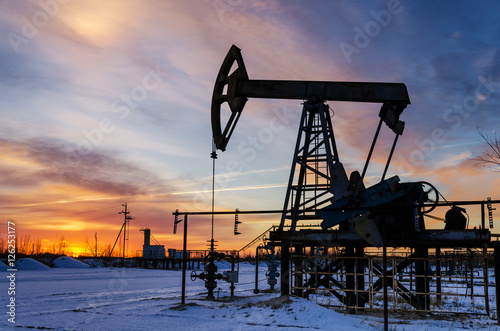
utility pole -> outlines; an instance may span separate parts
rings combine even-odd
[[[97,238],[97,231],[95,234],[95,256],[97,259],[98,255],[98,251]]]
[[[126,235],[126,231],[127,223],[132,217],[127,215],[131,214],[129,213],[131,212],[127,210],[127,204],[125,201],[125,203],[121,205],[124,207],[124,210],[118,213],[120,214],[124,214],[124,218],[123,231],[124,235],[123,246],[122,267],[126,266],[125,265],[126,251],[126,239],[127,241]]]

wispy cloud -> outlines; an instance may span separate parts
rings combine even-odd
[[[117,157],[94,151],[89,152],[83,156],[72,150],[59,140],[39,138],[25,141],[9,142],[4,140],[0,141],[2,152],[9,156],[11,165],[8,172],[4,172],[1,180],[4,185],[14,186],[35,187],[41,188],[47,186],[64,185],[68,187],[80,188],[90,192],[97,192],[104,195],[124,195],[129,196],[137,194],[143,194],[147,191],[147,187],[156,185],[162,182],[162,179],[146,170],[132,164]]]
[[[268,184],[266,185],[258,185],[246,186],[232,187],[216,189],[215,188],[214,192],[238,191],[256,190],[260,190],[274,188],[280,188],[288,186],[284,184]],[[211,190],[200,190],[198,191],[174,192],[172,195],[191,194],[208,193],[213,191]]]

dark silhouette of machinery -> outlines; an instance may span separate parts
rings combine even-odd
[[[249,98],[294,99],[304,101],[280,224],[277,230],[271,233],[267,246],[281,247],[281,294],[288,294],[290,287],[290,253],[301,255],[306,247],[315,252],[316,248],[338,246],[346,247],[345,255],[363,257],[365,247],[410,247],[414,249],[413,256],[421,259],[416,262],[416,273],[426,276],[429,266],[423,259],[427,257],[429,247],[463,247],[488,243],[491,235],[487,229],[466,230],[464,210],[454,205],[446,214],[446,230],[425,230],[424,216],[446,202],[440,203],[440,194],[432,184],[423,181],[411,182],[402,182],[398,176],[385,178],[399,137],[403,134],[405,123],[399,119],[410,102],[406,86],[400,83],[342,82],[269,80],[250,80],[247,73],[239,48],[233,45],[224,59],[216,80],[212,98],[211,117],[214,146],[224,152],[231,136]],[[340,159],[335,138],[332,117],[327,101],[340,101],[372,103],[380,103],[379,122],[362,171],[353,171],[348,175]],[[383,123],[395,134],[394,140],[380,182],[367,188],[363,182]],[[428,301],[428,279],[422,277],[417,280],[416,293],[404,298],[415,307],[424,307]],[[304,287],[318,285],[318,275],[308,275],[307,269],[296,275],[297,294],[305,294]],[[350,262],[346,267],[347,287],[352,289],[364,287],[364,281],[353,277],[354,269],[366,268],[362,263]],[[344,295],[336,293],[343,302],[364,305],[368,300],[361,294],[355,298],[350,292]],[[298,229],[298,223],[305,220],[321,220],[321,229]],[[325,286],[332,286],[338,283],[324,277],[322,281]],[[226,103],[229,110],[229,117],[220,115]],[[223,117],[228,117],[227,123],[220,123]]]
[[[239,119],[248,98],[265,98],[305,100],[303,108],[295,150],[279,229],[283,231],[286,224],[290,220],[290,231],[295,232],[298,221],[315,219],[322,220],[321,227],[325,230],[338,225],[341,230],[352,229],[373,246],[382,246],[381,224],[382,219],[391,232],[411,234],[425,229],[422,215],[433,210],[439,202],[439,193],[432,184],[425,182],[402,183],[397,175],[385,180],[385,178],[398,138],[403,133],[405,123],[399,119],[404,110],[410,102],[406,86],[400,83],[330,82],[304,81],[250,80],[239,49],[233,45],[224,60],[216,80],[212,101],[212,123],[213,137],[216,148],[224,151]],[[331,114],[325,101],[340,101],[381,103],[379,124],[362,172],[354,171],[348,176],[340,159],[336,144]],[[380,183],[366,188],[363,181],[383,122],[395,133],[394,142]],[[222,103],[227,103],[230,110],[229,120],[225,125],[221,125],[221,107]],[[310,173],[314,175],[313,181],[309,177]]]
[[[227,255],[224,253],[212,250],[207,254],[206,258],[204,271],[200,273],[196,273],[196,271],[191,271],[191,280],[195,281],[199,279],[203,280],[208,291],[208,298],[214,299],[214,291],[217,287],[217,280],[222,280],[230,283],[231,296],[234,296],[234,291],[235,287],[234,284],[238,282],[238,271],[235,270],[235,259],[234,255]],[[216,272],[218,272],[218,268],[214,261],[219,260],[223,260],[227,258],[231,259],[231,271],[225,271],[221,274]]]
[[[464,215],[463,213],[465,213],[465,209],[461,208],[457,206],[453,206],[450,210],[448,210],[445,216],[445,224],[446,222],[445,230],[462,230],[466,229],[467,223],[467,219]]]
[[[151,235],[151,229],[146,227],[142,228],[138,231],[144,232],[144,242],[143,246],[142,257],[146,259],[164,259],[165,257],[165,247],[164,245],[160,245],[158,241]],[[156,244],[157,245],[151,245],[151,236]]]

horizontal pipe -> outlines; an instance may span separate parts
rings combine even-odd
[[[280,213],[280,214],[285,212],[290,213],[302,213],[302,210],[295,211],[289,210],[250,210],[248,211],[240,210],[238,211],[215,211],[213,212],[209,211],[201,212],[177,211],[172,213],[172,215],[223,215],[246,214],[273,214]],[[485,201],[449,201],[447,202],[442,202],[437,204],[437,207],[447,206],[451,206],[472,205],[481,205]],[[366,207],[360,206],[356,208],[330,208],[322,210],[322,212],[345,211],[367,210],[371,210],[383,207],[382,206]],[[414,208],[410,205],[389,205],[392,207],[405,207]],[[422,204],[418,207],[430,207],[436,204]],[[492,200],[488,203],[495,204],[500,203],[500,200]]]
[[[388,247],[410,247],[418,245],[423,245],[431,247],[474,247],[484,243],[490,242],[491,236],[490,231],[485,229],[475,230],[426,230],[414,233],[410,233],[403,231],[388,233],[387,241]],[[347,244],[354,244],[371,247],[360,235],[354,232],[335,230],[328,231],[318,230],[310,230],[306,231],[300,231],[292,232],[288,231],[282,232],[271,232],[269,239],[276,242],[285,241],[316,242]]]

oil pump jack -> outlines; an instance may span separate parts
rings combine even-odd
[[[447,214],[446,221],[452,230],[425,230],[424,216],[438,206],[440,194],[433,185],[427,182],[401,182],[398,175],[385,179],[399,136],[403,134],[405,123],[399,119],[410,101],[406,86],[400,83],[267,80],[251,80],[248,76],[240,49],[233,45],[225,57],[217,77],[213,93],[211,108],[211,119],[214,145],[218,150],[225,151],[231,136],[249,98],[294,99],[304,101],[280,223],[278,230],[270,233],[270,245],[281,247],[281,294],[288,294],[290,287],[290,250],[298,251],[305,247],[336,246],[350,247],[346,250],[354,255],[363,256],[365,247],[416,247],[416,257],[426,257],[428,248],[437,245],[457,245],[462,248],[465,242],[471,245],[488,242],[490,238],[489,230],[465,230],[463,210],[457,207],[452,207],[453,212]],[[380,104],[378,126],[362,171],[352,171],[348,176],[339,156],[332,123],[332,118],[327,101],[339,101],[373,103]],[[364,180],[377,139],[384,123],[395,135],[388,159],[379,183],[365,188]],[[309,229],[299,231],[297,223],[305,220],[321,220],[321,230]],[[226,102],[230,110],[228,122],[221,125],[221,107]],[[419,307],[429,298],[418,296],[409,303]],[[417,291],[425,292],[429,285],[422,281],[417,282]],[[425,274],[425,264],[416,271]],[[346,302],[353,299],[347,295],[342,300]],[[305,280],[299,280],[299,285],[306,286]],[[363,298],[357,298],[356,302],[363,304]]]
[[[381,246],[382,238],[375,223],[378,217],[376,209],[386,206],[391,203],[400,205],[402,201],[410,205],[411,209],[402,211],[396,209],[396,213],[408,213],[405,227],[413,226],[415,231],[419,231],[423,226],[422,221],[415,220],[413,208],[418,208],[422,213],[422,205],[429,201],[438,202],[438,193],[431,184],[421,182],[413,183],[400,183],[398,176],[384,179],[399,136],[403,133],[405,123],[398,118],[410,102],[406,86],[400,83],[329,82],[305,81],[251,80],[250,81],[239,49],[233,44],[223,63],[217,78],[212,99],[212,123],[213,137],[216,148],[224,151],[232,134],[248,98],[298,99],[304,102],[289,180],[279,229],[283,231],[286,221],[290,220],[290,231],[295,232],[298,220],[322,219],[321,227],[325,230],[341,223],[343,227],[352,227],[370,243]],[[379,124],[367,159],[362,174],[355,170],[348,177],[338,153],[329,108],[325,101],[340,101],[381,103]],[[365,189],[363,181],[383,121],[396,135],[381,183]],[[220,120],[221,105],[224,101],[228,103],[231,112],[228,122],[222,131]],[[236,69],[230,72],[233,65],[237,65]],[[392,213],[388,208],[382,208],[387,212]],[[315,175],[311,181],[309,174]]]
[[[381,217],[394,230],[407,230],[411,232],[418,232],[424,229],[422,214],[432,211],[439,201],[439,194],[432,184],[425,182],[401,183],[398,175],[385,179],[386,174],[399,136],[403,133],[405,123],[399,119],[404,110],[410,102],[406,86],[400,83],[331,82],[309,81],[249,80],[247,72],[239,48],[233,45],[226,57],[219,72],[214,89],[211,108],[213,137],[216,148],[224,151],[232,134],[248,98],[296,99],[304,101],[299,129],[279,230],[283,231],[287,221],[290,220],[290,231],[295,233],[298,221],[316,219],[322,220],[321,227],[325,230],[338,225],[341,229],[354,230],[366,241],[374,246],[382,246]],[[380,103],[379,122],[362,174],[355,170],[348,177],[338,153],[329,107],[324,101],[339,101]],[[381,127],[384,122],[396,136],[380,183],[366,188],[363,182]],[[221,122],[221,106],[226,101],[231,112],[228,122],[222,130]],[[236,64],[236,69],[230,72]]]

